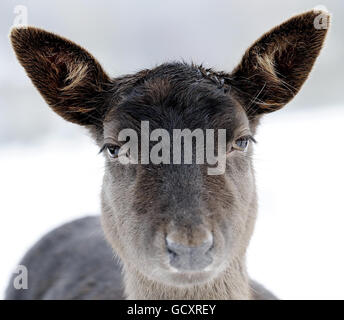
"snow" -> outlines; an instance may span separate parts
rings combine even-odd
[[[343,185],[344,177],[344,152],[341,146],[343,138],[344,109],[335,106],[299,111],[289,112],[288,108],[265,117],[258,132],[254,160],[256,169],[259,200],[259,213],[256,228],[248,252],[248,267],[250,275],[283,299],[344,299],[343,287],[344,283],[344,256],[343,252],[344,234],[344,218]],[[0,245],[2,256],[0,263],[0,299],[7,284],[10,274],[26,250],[45,233],[64,222],[86,215],[99,213],[99,197],[103,168],[103,157],[97,154],[98,148],[86,137],[69,139],[54,137],[31,145],[23,144],[1,145],[0,150],[0,210],[1,214],[0,235]]]

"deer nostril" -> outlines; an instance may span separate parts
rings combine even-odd
[[[169,254],[170,265],[180,270],[201,270],[211,264],[213,260],[211,254],[213,246],[213,237],[209,236],[201,245],[197,246],[186,246],[183,244],[173,241],[168,237],[166,239],[166,245],[168,256]]]
[[[177,255],[177,253],[173,251],[173,250],[168,247],[167,246],[167,251],[170,257],[173,258]]]

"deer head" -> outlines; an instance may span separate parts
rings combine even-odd
[[[229,268],[240,268],[251,236],[256,216],[257,201],[254,174],[251,159],[254,137],[259,120],[265,114],[280,109],[296,95],[310,72],[323,44],[327,30],[315,27],[314,20],[323,12],[311,11],[294,17],[266,33],[247,50],[238,66],[231,72],[219,72],[199,66],[182,63],[169,63],[131,75],[110,78],[91,54],[76,44],[54,34],[32,27],[14,29],[11,34],[11,40],[18,59],[36,87],[51,108],[65,119],[86,127],[91,131],[105,158],[106,165],[102,190],[102,224],[108,241],[121,259],[127,271],[135,272],[148,279],[171,286],[186,287],[211,281]],[[143,150],[142,122],[149,122],[148,136],[156,129],[172,134],[175,129],[225,130],[225,170],[221,174],[210,175],[207,169],[210,164],[188,163],[143,163],[139,151],[135,162],[124,163],[119,160],[124,140],[119,138],[121,131],[128,128],[137,135],[137,149]],[[151,152],[155,146],[151,139],[145,147]],[[131,158],[128,152],[124,157]],[[193,143],[190,149],[195,150]]]

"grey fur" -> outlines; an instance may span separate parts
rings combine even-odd
[[[110,247],[105,241],[98,217],[86,217],[63,225],[44,236],[24,257],[20,264],[26,266],[28,270],[28,290],[18,290],[14,288],[12,277],[6,292],[6,299],[18,299],[22,300],[41,299],[45,300],[52,299],[123,299],[123,285],[119,260],[114,255]]]
[[[124,299],[124,292],[120,259],[114,255],[112,250],[104,238],[98,216],[82,218],[63,225],[47,234],[31,248],[20,263],[28,268],[29,286],[28,290],[16,290],[13,285],[13,276],[6,291],[5,300],[34,300],[39,299],[46,300],[77,299],[113,299],[120,300]],[[276,297],[257,282],[251,281],[251,287],[255,299],[276,299]]]

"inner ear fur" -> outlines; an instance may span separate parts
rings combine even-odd
[[[34,84],[51,108],[61,116],[67,120],[82,125],[93,125],[102,122],[102,118],[104,113],[104,97],[107,89],[111,81],[95,58],[83,48],[69,40],[38,28],[30,27],[13,28],[10,37],[13,48],[19,61]]]
[[[265,34],[254,43],[245,53],[240,63],[234,70],[231,75],[231,81],[236,93],[249,116],[270,112],[280,109],[296,95],[307,78],[322,47],[328,29],[330,16],[327,12],[314,10],[293,17]],[[320,15],[323,23],[320,27],[316,28],[316,22],[319,21]]]

